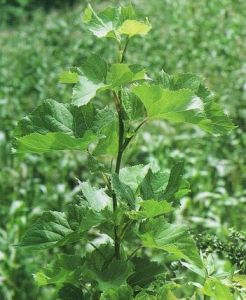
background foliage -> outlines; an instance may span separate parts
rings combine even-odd
[[[216,268],[230,269],[230,264],[235,263],[241,268],[245,268],[244,242],[245,232],[246,195],[245,154],[246,136],[245,132],[246,104],[246,47],[245,43],[246,29],[246,3],[242,0],[165,1],[156,0],[152,1],[136,1],[132,2],[149,17],[153,26],[152,33],[144,39],[136,39],[129,47],[127,58],[131,63],[140,62],[157,73],[162,66],[168,73],[185,72],[198,73],[205,77],[207,85],[218,94],[218,100],[231,115],[238,128],[230,135],[219,138],[214,138],[190,127],[176,126],[157,122],[149,126],[138,139],[136,146],[130,147],[127,154],[129,163],[149,163],[169,168],[174,161],[181,158],[185,160],[186,178],[191,184],[191,194],[182,200],[181,212],[177,216],[182,222],[186,222],[193,230],[200,248],[218,257]],[[14,299],[52,299],[53,292],[52,288],[37,288],[30,274],[35,273],[45,262],[49,262],[49,256],[40,253],[30,252],[13,247],[18,241],[29,222],[37,218],[42,211],[49,209],[62,210],[65,205],[79,194],[76,184],[75,178],[97,180],[91,176],[86,166],[85,156],[72,153],[39,156],[29,155],[24,158],[12,155],[10,142],[17,120],[24,116],[46,98],[53,98],[63,102],[69,102],[70,88],[59,84],[58,77],[61,71],[73,65],[80,65],[82,60],[92,51],[110,59],[114,59],[106,41],[95,44],[93,37],[82,27],[81,14],[86,4],[78,2],[68,9],[69,2],[61,6],[59,1],[52,1],[55,7],[34,5],[34,1],[22,1],[2,1],[2,29],[0,35],[1,50],[0,103],[0,173],[0,195],[1,199],[0,222],[0,298],[5,300]],[[94,6],[103,7],[113,2],[109,1],[93,1]],[[226,249],[219,246],[224,243],[232,246]],[[240,236],[235,235],[234,231],[240,232]]]

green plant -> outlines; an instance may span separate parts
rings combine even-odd
[[[93,188],[89,182],[79,182],[83,196],[69,204],[66,212],[52,211],[44,212],[42,216],[34,222],[23,237],[20,246],[36,250],[54,249],[60,247],[61,254],[54,250],[56,256],[52,263],[35,274],[35,279],[39,286],[53,284],[57,286],[60,299],[148,299],[172,299],[175,293],[182,295],[182,289],[173,275],[172,262],[177,260],[200,277],[200,286],[194,284],[191,294],[210,296],[219,299],[232,299],[232,294],[229,288],[224,282],[207,272],[206,267],[186,226],[171,223],[172,215],[179,205],[179,199],[190,190],[186,181],[182,179],[183,172],[183,162],[176,162],[171,171],[154,169],[151,165],[138,165],[121,168],[123,156],[142,126],[153,120],[165,120],[171,122],[190,123],[212,134],[224,134],[234,128],[233,124],[214,101],[213,96],[204,85],[200,77],[192,74],[168,75],[163,71],[154,78],[150,78],[142,67],[125,63],[127,47],[133,37],[146,34],[152,29],[148,21],[140,21],[132,6],[109,8],[98,14],[89,6],[85,11],[84,20],[91,32],[99,38],[110,38],[117,46],[116,63],[108,64],[98,55],[93,54],[78,68],[74,68],[61,74],[59,82],[73,85],[72,103],[67,105],[48,99],[29,115],[19,122],[16,132],[15,148],[18,153],[43,153],[62,150],[77,150],[87,153],[88,167],[95,176],[101,176],[102,189]]]

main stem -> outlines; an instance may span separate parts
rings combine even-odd
[[[125,149],[124,144],[124,130],[125,132],[123,117],[122,107],[122,103],[121,90],[117,93],[114,92],[115,102],[118,115],[118,149],[117,156],[116,160],[115,173],[119,175],[122,157],[123,153]],[[120,245],[119,226],[115,224],[114,229],[114,235],[115,255],[116,259],[120,259]],[[120,60],[120,63],[123,63],[125,59],[125,56],[127,48],[129,42],[129,38],[127,38]],[[115,212],[117,208],[117,198],[115,193],[113,192],[112,196],[113,202],[113,211]]]

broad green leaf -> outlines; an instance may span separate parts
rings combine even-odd
[[[93,126],[93,130],[99,134],[101,138],[97,145],[96,149],[95,149],[93,154],[96,155],[116,155],[116,154],[118,150],[118,122],[116,114],[113,110],[108,107],[104,108],[104,109],[97,111],[97,113],[95,117],[95,121]]]
[[[212,297],[216,300],[232,300],[234,299],[233,295],[230,291],[230,288],[223,283],[223,282],[216,278],[210,277],[208,277],[205,282],[204,286],[202,290],[205,295]]]
[[[134,266],[134,272],[128,279],[128,283],[132,286],[139,286],[143,288],[147,286],[152,282],[154,281],[156,276],[160,274],[165,272],[165,270],[162,266],[155,262],[150,261],[149,258],[143,257],[136,257],[131,260]]]
[[[34,279],[38,286],[42,286],[50,284],[58,284],[58,285],[66,283],[70,283],[75,285],[79,285],[79,278],[82,271],[82,266],[84,262],[80,256],[72,255],[62,254],[55,258],[53,262],[46,267],[42,269],[34,275]]]
[[[132,300],[133,298],[133,292],[130,286],[124,285],[121,286],[115,289],[109,289],[102,293],[100,300]]]
[[[83,151],[88,149],[89,144],[90,144],[97,139],[96,135],[93,133],[88,131],[83,138],[75,138],[66,134],[59,132],[50,132],[46,134],[32,133],[17,139],[15,144],[17,149],[17,153],[42,153],[61,150],[78,150]]]
[[[19,121],[15,134],[18,137],[30,134],[36,132],[36,133],[45,134],[51,132],[62,132],[74,137],[82,137],[86,131],[91,129],[93,122],[95,118],[95,112],[94,107],[90,104],[84,106],[80,108],[73,106],[67,106],[63,104],[51,99],[47,99],[42,102],[33,112]]]
[[[140,22],[136,20],[127,20],[118,28],[118,32],[119,32],[122,34],[129,35],[127,36],[132,37],[136,35],[144,35],[148,33],[151,29],[151,25],[147,22],[146,23]]]
[[[85,233],[91,228],[105,222],[104,216],[96,211],[90,208],[85,206],[75,205],[70,205],[67,213],[63,213],[55,211],[44,212],[40,218],[30,226],[23,237],[19,246],[28,247],[32,249],[37,250],[47,249],[68,244],[73,243],[84,237]]]
[[[178,192],[182,182],[182,178],[184,171],[184,163],[182,162],[177,162],[172,168],[169,177],[168,183],[164,192],[162,195],[163,199],[170,201],[174,200],[175,194],[176,193]]]
[[[90,6],[89,4],[84,13],[83,20],[87,25],[89,30],[96,36],[100,38],[110,36],[110,33],[113,37],[115,35],[114,31],[115,31],[117,26],[119,14],[118,10],[115,8],[107,8],[103,11],[102,12],[97,14],[94,10],[91,5]]]
[[[65,71],[61,73],[59,78],[59,82],[62,83],[69,84],[73,84],[77,83],[79,79],[78,78],[78,74],[74,72],[69,71]]]
[[[174,122],[181,122],[195,124],[204,130],[214,134],[225,133],[234,128],[230,120],[217,105],[201,98],[191,89],[184,88],[176,90],[165,89],[158,85],[153,85],[144,84],[133,87],[133,91],[140,99],[143,103],[146,109],[149,120],[158,119],[163,119]],[[190,87],[194,89],[194,86]]]
[[[123,201],[126,201],[130,208],[134,208],[135,206],[135,197],[134,193],[130,187],[122,182],[120,180],[118,175],[114,173],[111,177],[112,181],[112,187],[117,196]]]
[[[154,85],[142,84],[134,87],[133,92],[138,96],[145,106],[147,113],[149,119],[165,119],[170,121],[179,122],[185,122],[197,124],[205,118],[204,109],[204,105],[202,101],[199,97],[195,96],[192,90],[186,89],[182,89],[175,91],[164,89],[158,85]]]
[[[168,172],[163,171],[159,171],[155,173],[150,169],[149,169],[146,175],[141,183],[140,192],[141,190],[141,195],[144,200],[152,199],[161,200],[166,199],[162,197],[162,196],[167,185],[169,176]]]
[[[96,250],[88,254],[86,258],[86,263],[87,271],[86,275],[93,280],[96,280],[101,291],[104,291],[110,289],[116,289],[122,285],[126,285],[126,281],[129,276],[133,273],[132,268],[132,263],[121,260],[112,259],[112,257],[114,250],[111,246],[107,245],[103,245],[99,248],[100,252]]]
[[[145,22],[134,19],[137,17],[136,13],[131,5],[115,8],[110,7],[98,13],[97,14],[89,4],[84,13],[83,21],[87,24],[88,28],[93,34],[99,38],[107,37],[111,37],[120,40],[120,35],[123,34],[127,35],[130,37],[137,35],[143,35],[147,33],[151,28],[149,22],[145,21]]]
[[[145,79],[146,75],[145,76],[145,72],[142,67],[137,66],[139,65],[118,64],[112,64],[110,68],[107,77],[107,83],[109,87],[113,89],[132,82],[139,80]]]
[[[38,250],[47,249],[77,241],[80,237],[70,226],[66,216],[64,213],[53,211],[44,212],[40,218],[27,230],[19,245],[23,247],[28,247],[34,250]]]
[[[59,300],[84,300],[86,299],[81,290],[81,289],[71,284],[66,284],[58,291]]]
[[[130,211],[129,213],[129,217],[137,220],[147,218],[152,218],[157,217],[170,212],[173,211],[173,208],[170,203],[169,203],[165,201],[146,200],[140,203],[140,209],[137,211]]]
[[[137,294],[137,296],[133,299],[144,300],[158,300],[158,298],[154,295],[152,295],[146,292],[141,292]]]
[[[134,192],[136,191],[146,175],[148,171],[149,167],[148,165],[144,166],[145,165],[136,165],[134,166],[126,167],[121,169],[120,171],[119,178],[122,182],[130,187]]]
[[[87,104],[90,100],[96,96],[97,92],[105,87],[105,83],[104,82],[106,77],[107,71],[107,65],[105,61],[99,56],[92,54],[88,59],[82,66],[80,72],[82,73],[78,77],[78,81],[73,88],[72,103],[77,106],[81,106]]]
[[[177,225],[170,224],[163,221],[161,218],[148,220],[144,223],[143,230],[139,235],[142,242],[145,247],[160,249],[164,250],[173,255],[178,259],[183,259],[194,264],[200,268],[203,268],[203,264],[200,257],[196,246],[194,241],[189,234],[187,229],[185,226]]]
[[[105,193],[103,189],[98,189],[98,190],[92,187],[89,182],[80,182],[80,186],[84,196],[88,203],[90,208],[91,208],[96,211],[100,211],[104,209],[106,207],[110,207],[112,201],[110,197]]]
[[[103,214],[100,212],[89,207],[85,205],[71,204],[73,205],[69,205],[67,214],[67,218],[70,226],[72,230],[77,231],[81,233],[88,231],[89,229],[102,223],[106,221]]]
[[[127,119],[132,120],[143,120],[145,116],[145,111],[144,107],[142,103],[137,96],[126,89],[125,88],[122,92],[122,105],[125,113],[127,117]]]

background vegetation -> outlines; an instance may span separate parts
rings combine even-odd
[[[246,268],[245,254],[246,202],[246,158],[245,154],[246,138],[245,128],[246,124],[246,2],[242,0],[204,0],[200,1],[184,0],[136,0],[132,2],[149,17],[153,26],[152,33],[144,39],[136,39],[129,47],[127,58],[132,63],[139,62],[157,72],[163,67],[168,73],[191,72],[200,74],[205,78],[209,87],[217,93],[218,100],[232,117],[238,128],[228,136],[214,138],[190,127],[171,126],[166,123],[156,123],[147,128],[151,133],[143,132],[137,142],[141,150],[134,146],[128,149],[128,161],[133,164],[150,162],[157,165],[170,167],[175,160],[183,158],[186,164],[186,177],[191,187],[191,194],[182,200],[181,212],[177,215],[180,221],[188,223],[192,229],[200,248],[207,252],[213,252],[216,268],[229,269],[234,263],[243,272]],[[69,102],[70,88],[58,84],[58,76],[61,71],[73,65],[79,66],[84,58],[93,51],[113,60],[107,42],[101,41],[95,45],[93,37],[82,27],[81,16],[86,1],[39,1],[21,0],[11,1],[1,0],[2,22],[0,36],[1,57],[0,62],[0,198],[0,299],[6,300],[19,299],[52,299],[52,288],[37,288],[31,275],[39,269],[50,256],[43,253],[29,252],[13,247],[19,240],[28,223],[47,209],[55,209],[62,210],[63,206],[79,194],[75,178],[97,180],[90,175],[86,167],[86,156],[69,153],[42,156],[30,155],[22,157],[11,154],[11,142],[16,121],[28,113],[44,98],[53,98],[63,102]],[[113,1],[92,1],[93,5],[100,7],[109,5]]]

